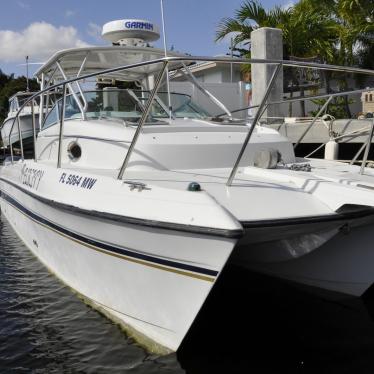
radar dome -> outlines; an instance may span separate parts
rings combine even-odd
[[[159,39],[160,35],[158,26],[146,20],[136,19],[124,19],[120,20],[117,20],[106,23],[103,27],[102,33],[102,37],[110,42],[114,44],[127,45],[144,45],[148,43]]]

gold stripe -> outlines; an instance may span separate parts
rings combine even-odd
[[[214,282],[214,278],[208,276],[192,273],[186,271],[169,268],[161,265],[155,264],[150,263],[145,261],[132,258],[127,256],[109,252],[101,249],[97,247],[83,242],[77,239],[73,238],[54,229],[40,222],[29,216],[18,208],[12,204],[8,201],[7,201],[12,207],[31,220],[40,225],[70,240],[99,252],[135,263],[146,266],[155,268],[161,270],[170,272],[185,276],[210,282]]]

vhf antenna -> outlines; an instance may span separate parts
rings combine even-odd
[[[25,60],[26,58],[26,92],[29,92],[29,68],[28,64],[29,56],[26,56]]]
[[[160,0],[161,12],[162,24],[163,34],[164,52],[166,58],[167,56],[167,46],[165,29],[164,14],[163,0]],[[170,121],[172,118],[172,109],[171,102],[170,87],[169,74],[169,70],[167,66],[166,71],[167,90],[168,96],[168,101],[169,117]]]

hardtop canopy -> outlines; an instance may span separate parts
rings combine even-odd
[[[160,59],[166,56],[164,50],[148,47],[116,46],[104,46],[102,47],[87,47],[62,50],[54,54],[35,74],[40,81],[44,73],[44,79],[49,80],[51,77],[56,82],[77,77],[99,72],[107,69]],[[114,72],[101,76],[103,77],[123,81],[140,81],[149,75],[153,75],[161,68],[161,63],[137,67],[126,70]],[[168,52],[168,57],[186,57],[186,55],[173,52]],[[180,62],[170,62],[171,68],[174,69],[180,66]],[[59,69],[58,64],[62,67],[63,73]]]

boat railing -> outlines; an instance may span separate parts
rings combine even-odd
[[[226,185],[231,186],[234,180],[242,158],[255,128],[269,105],[288,103],[308,100],[307,96],[290,98],[275,102],[268,102],[269,95],[273,88],[282,69],[286,67],[326,70],[338,72],[364,74],[374,77],[374,71],[352,67],[330,65],[299,61],[259,59],[240,59],[185,56],[181,57],[165,57],[153,60],[107,69],[84,75],[79,74],[75,77],[62,81],[51,85],[32,95],[20,106],[19,110],[14,118],[9,136],[12,163],[14,160],[11,137],[16,121],[17,123],[21,153],[21,159],[24,160],[24,153],[19,115],[23,108],[30,102],[33,109],[36,97],[40,96],[41,102],[44,94],[62,88],[62,104],[60,110],[60,122],[58,152],[57,167],[61,167],[62,146],[65,115],[65,103],[68,86],[72,93],[72,84],[76,83],[81,93],[79,82],[91,78],[157,64],[161,65],[152,90],[144,106],[144,110],[138,124],[133,138],[127,151],[120,169],[117,178],[122,179],[142,129],[150,112],[151,107],[166,71],[169,71],[169,64],[179,65],[178,69],[186,69],[186,63],[207,62],[217,62],[225,64],[265,64],[275,67],[260,104],[251,106],[245,109],[255,108],[256,112],[249,124],[249,129],[229,176]],[[295,145],[295,149],[316,121],[328,104],[334,97],[359,93],[366,90],[358,90],[311,96],[311,99],[318,98],[328,98]],[[374,120],[365,147],[365,153],[360,172],[363,174],[374,131]],[[32,119],[35,163],[37,161],[35,114],[33,110]],[[81,102],[76,98],[79,102],[81,111],[85,112],[87,106],[85,102]],[[225,115],[231,116],[236,110],[226,111]]]

